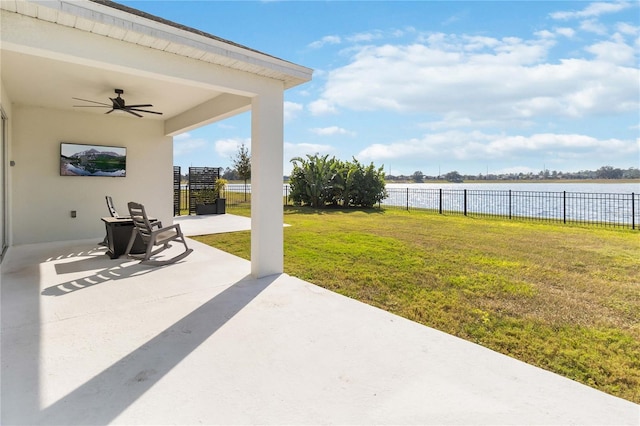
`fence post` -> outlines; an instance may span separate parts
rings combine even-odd
[[[563,223],[566,224],[566,191],[563,191]]]
[[[512,219],[512,191],[510,188],[509,193],[509,194],[508,201],[509,199],[508,205],[509,203],[509,219]]]
[[[632,225],[632,229],[636,230],[635,229],[635,193],[632,192],[631,195],[631,207]]]
[[[467,189],[464,189],[464,208],[463,206],[464,212],[464,216],[467,216]]]
[[[406,191],[406,210],[409,211],[409,189],[407,186]]]
[[[442,203],[443,201],[442,190],[440,187],[439,192],[439,214],[442,214]]]

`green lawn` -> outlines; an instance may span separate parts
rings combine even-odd
[[[640,403],[640,235],[639,231],[592,228],[439,215],[427,212],[386,210],[354,211],[285,207],[285,222],[293,226],[285,228],[285,272],[342,294],[509,355],[634,402]],[[250,250],[250,232],[200,236],[198,240],[248,259]],[[247,207],[234,210],[234,214],[250,214]]]

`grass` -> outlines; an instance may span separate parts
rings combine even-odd
[[[640,236],[639,231],[585,228],[570,226],[438,215],[426,212],[386,210],[316,210],[305,208],[285,207],[285,222],[293,226],[285,228],[285,272],[339,293],[520,359],[614,395],[640,403]],[[248,259],[250,251],[250,232],[198,236],[201,241]],[[250,214],[246,207],[233,210],[234,214]]]

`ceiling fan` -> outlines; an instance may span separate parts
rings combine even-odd
[[[114,89],[117,97],[113,98],[109,98],[112,102],[112,104],[105,103],[89,100],[77,98],[71,98],[73,99],[100,105],[74,105],[72,106],[77,107],[112,108],[104,114],[109,114],[114,111],[120,110],[139,117],[144,117],[140,114],[138,112],[162,115],[162,113],[139,108],[146,107],[152,107],[153,105],[149,104],[127,105],[125,104],[125,100],[121,96],[125,91],[121,89]]]

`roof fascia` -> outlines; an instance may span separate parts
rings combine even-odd
[[[68,0],[28,0],[28,2],[38,6],[56,10],[61,13],[89,20],[121,30],[134,32],[146,36],[195,49],[206,54],[218,56],[280,74],[274,77],[285,82],[285,89],[310,81],[314,70],[263,53],[210,35],[206,36],[195,32],[122,10],[116,7],[108,6],[103,2]]]

